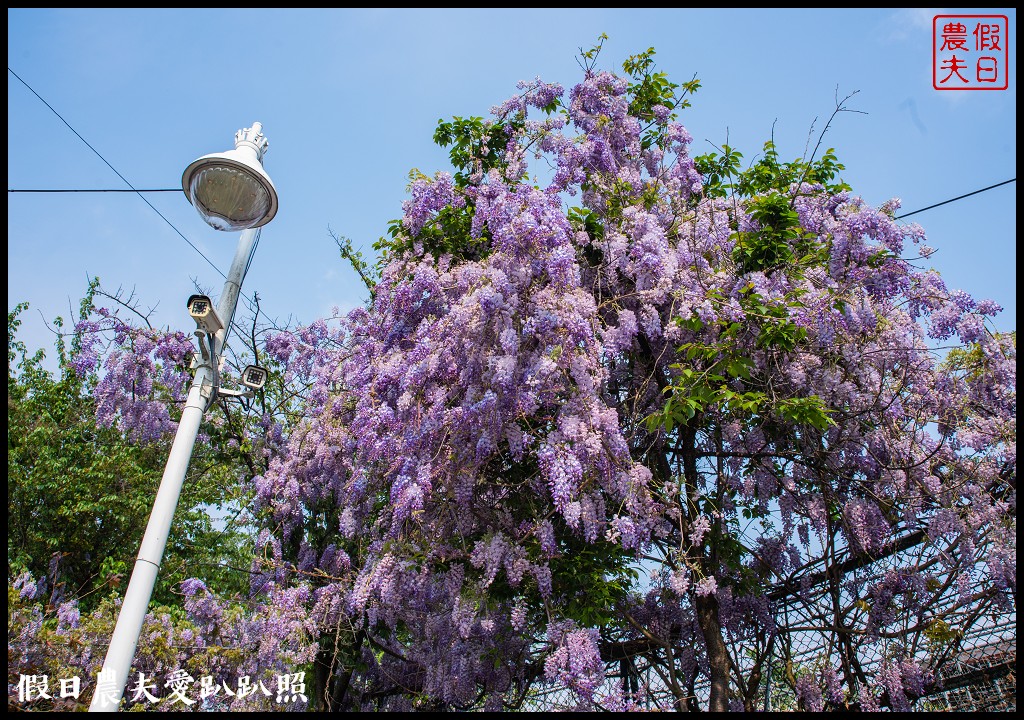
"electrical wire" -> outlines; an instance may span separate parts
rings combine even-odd
[[[93,193],[116,192],[154,193],[161,192],[181,192],[182,188],[160,189],[137,189],[133,188],[131,189],[9,189],[8,193]]]
[[[137,196],[156,213],[194,250],[226,281],[228,277],[204,253],[182,234],[180,230],[147,200],[143,197],[141,193],[173,193],[180,192],[180,188],[166,188],[141,190],[137,188],[111,164],[66,120],[29,84],[8,67],[7,71],[28,88],[30,92],[38,98],[70,130],[109,168],[128,185],[129,189],[8,189],[7,193],[133,193]],[[270,323],[274,323],[266,313],[253,307],[249,300],[243,297],[250,310],[257,311]],[[252,262],[253,254],[257,248],[255,242],[246,265],[247,270]],[[257,230],[256,242],[259,243],[259,235],[263,228]],[[237,324],[235,327],[241,332]]]
[[[896,219],[901,219],[944,205],[990,190],[1016,181],[1016,177],[1010,179],[951,199],[949,199],[911,212],[896,216]]]
[[[226,279],[222,271],[200,250],[158,210],[114,167],[43,98],[25,81],[9,67],[9,72],[17,79],[45,105],[91,150],[133,191],[155,212],[211,266],[217,272]]]
[[[149,193],[166,192],[179,192],[179,188],[161,189],[133,189],[9,189],[8,193],[82,193],[123,192]],[[1017,178],[1012,178],[1008,180],[938,203],[907,213],[897,216],[896,219],[901,219],[962,199],[1014,182]]]

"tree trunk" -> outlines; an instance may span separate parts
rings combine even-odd
[[[729,710],[729,701],[728,694],[730,661],[727,648],[723,638],[718,612],[719,608],[717,600],[713,595],[702,597],[697,595],[694,599],[696,617],[705,641],[710,673],[710,688],[709,711],[722,712]]]

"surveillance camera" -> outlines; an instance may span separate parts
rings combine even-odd
[[[262,388],[267,380],[268,374],[265,369],[257,366],[249,365],[244,370],[240,379],[244,385],[254,390],[258,390]]]
[[[195,321],[200,329],[210,334],[215,334],[224,327],[222,322],[218,316],[209,297],[202,295],[192,295],[187,302],[187,306],[190,314]]]

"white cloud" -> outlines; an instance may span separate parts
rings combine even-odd
[[[933,26],[933,20],[936,15],[946,14],[943,8],[905,8],[896,11],[886,18],[879,30],[878,37],[888,43],[899,43],[909,40],[913,41],[921,35],[922,31],[930,31]]]

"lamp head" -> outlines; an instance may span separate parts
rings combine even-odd
[[[188,199],[207,223],[218,230],[239,231],[265,225],[276,215],[278,204],[276,189],[262,165],[262,158],[268,147],[268,142],[262,131],[262,125],[256,121],[252,127],[239,130],[236,134],[234,150],[202,156],[187,167],[182,177],[182,187]]]

